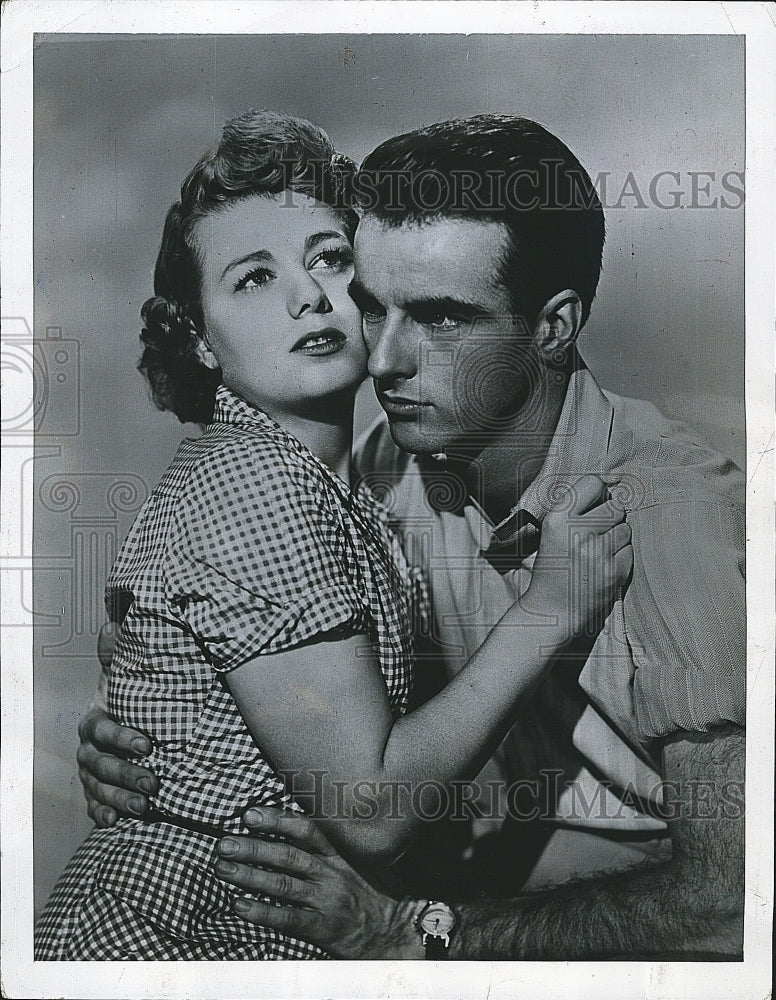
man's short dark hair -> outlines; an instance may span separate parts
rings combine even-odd
[[[356,196],[362,213],[394,226],[454,217],[499,222],[506,226],[509,240],[499,279],[511,296],[513,308],[532,325],[540,309],[553,295],[570,287],[579,294],[583,307],[583,323],[588,317],[600,275],[605,229],[603,207],[589,175],[564,143],[540,125],[527,119],[503,115],[484,115],[439,123],[389,139],[367,156],[356,179]]]

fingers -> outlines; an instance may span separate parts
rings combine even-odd
[[[99,805],[106,806],[121,815],[138,817],[145,814],[149,807],[149,802],[146,796],[121,787],[99,781],[91,771],[82,766],[79,770],[79,776],[83,786],[85,795],[90,807],[89,814],[96,820],[90,805],[95,802],[95,810]],[[100,813],[102,819],[105,815]]]
[[[317,874],[320,868],[320,863],[317,856],[300,849],[290,842],[275,840],[261,840],[256,838],[231,836],[222,840],[217,845],[218,854],[224,859],[245,866],[255,866],[270,867],[291,875],[309,878]]]
[[[90,742],[99,749],[111,754],[126,756],[147,756],[153,749],[150,739],[137,730],[122,726],[112,721],[106,713],[99,709],[93,709],[82,721],[79,727],[79,735],[82,742]]]
[[[224,881],[251,892],[271,897],[285,904],[305,905],[310,903],[313,890],[311,883],[284,873],[238,864],[230,860],[219,859],[215,867],[217,875]]]
[[[599,534],[603,534],[615,526],[625,521],[626,512],[612,500],[608,500],[592,508],[583,514],[575,517],[573,523],[579,526],[581,530]]]
[[[88,800],[88,804],[87,813],[93,821],[96,826],[101,829],[113,827],[118,822],[118,816],[112,808],[102,805],[94,800]]]
[[[102,753],[90,743],[82,743],[78,748],[76,757],[81,769],[100,783],[112,786],[131,792],[139,792],[143,795],[155,795],[158,791],[158,779],[150,770],[107,753]]]
[[[259,809],[254,807],[245,812],[244,819],[247,826],[253,830],[264,835],[269,834],[280,836],[301,850],[313,854],[332,856],[337,854],[316,823],[303,814],[276,808],[263,806]]]
[[[608,487],[599,476],[588,474],[581,477],[569,487],[571,498],[563,497],[560,504],[575,515],[583,514],[602,503],[608,496]]]
[[[577,517],[595,512],[597,516],[604,508],[613,515],[615,511],[619,513],[620,521],[625,517],[625,511],[622,499],[617,496],[618,480],[608,476],[606,480],[594,474],[586,474],[567,486],[555,503],[553,509],[557,512],[566,510],[568,517]]]
[[[603,534],[615,525],[624,522],[626,515],[625,510],[614,500],[606,498],[606,487],[594,475],[581,478],[580,482],[596,481],[601,488],[594,493],[588,486],[583,492],[578,493],[576,485],[570,488],[573,498],[564,497],[550,510],[546,518],[546,524],[552,530],[566,531],[568,527],[588,533]]]
[[[633,565],[632,530],[630,525],[624,521],[616,524],[603,534],[591,533],[587,536],[587,546],[584,565],[586,569],[588,578],[598,579],[600,584],[611,587],[620,586],[629,578]]]
[[[236,898],[231,901],[232,909],[243,919],[258,926],[270,927],[286,935],[317,943],[321,933],[322,915],[315,911],[283,906],[276,906],[265,902]]]
[[[613,527],[610,531],[610,537],[609,541],[612,546],[612,551],[616,553],[631,544],[632,536],[632,530],[630,525],[626,522],[620,522]]]

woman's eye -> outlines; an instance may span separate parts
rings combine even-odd
[[[324,268],[338,268],[343,269],[352,265],[353,261],[353,249],[349,246],[344,245],[338,247],[326,249],[320,252],[313,258],[308,266],[310,270]]]
[[[385,317],[385,312],[377,310],[373,308],[362,309],[362,317],[364,322],[368,324],[373,324],[381,322]]]
[[[264,268],[257,268],[240,278],[235,285],[235,291],[240,291],[244,289],[249,289],[261,287],[268,283],[273,278],[273,273]]]

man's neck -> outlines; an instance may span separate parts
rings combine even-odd
[[[503,520],[517,505],[522,495],[535,479],[545,463],[563,407],[571,373],[565,373],[562,381],[555,378],[556,372],[549,372],[526,404],[508,425],[474,455],[448,456],[460,466],[470,494],[495,524]]]

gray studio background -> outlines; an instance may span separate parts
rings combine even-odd
[[[36,906],[42,905],[59,873],[89,828],[75,767],[76,726],[97,682],[96,634],[103,620],[102,591],[107,569],[145,494],[165,468],[182,436],[197,431],[154,409],[137,371],[140,304],[152,293],[152,271],[165,212],[192,162],[215,139],[223,119],[256,105],[308,117],[326,128],[337,147],[359,158],[385,137],[432,121],[487,111],[518,113],[537,119],[564,138],[592,174],[611,170],[607,196],[613,203],[631,170],[647,205],[630,196],[609,211],[602,284],[580,349],[603,385],[619,393],[651,399],[668,412],[693,422],[710,443],[742,464],[745,455],[743,392],[743,209],[690,208],[690,170],[716,172],[709,194],[695,199],[703,203],[720,194],[719,177],[744,168],[744,44],[733,37],[589,36],[346,36],[92,37],[39,35],[35,55],[35,355],[45,370],[38,424],[34,512],[35,872]],[[686,207],[662,211],[646,195],[650,179],[661,170],[681,171],[680,183],[667,179],[660,191],[683,190]],[[367,385],[359,410],[361,423],[375,410]]]

